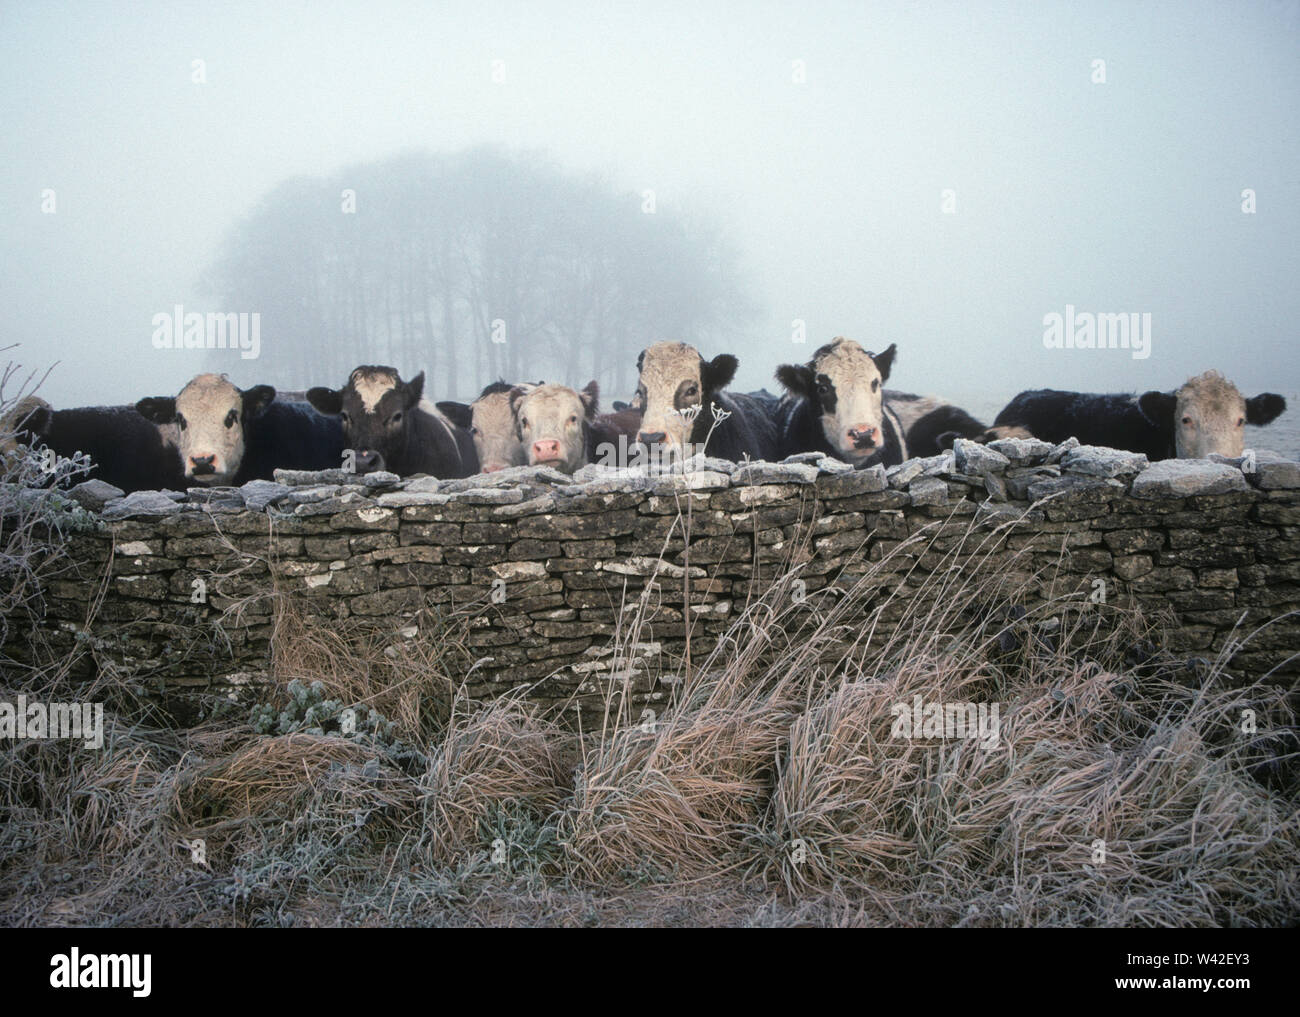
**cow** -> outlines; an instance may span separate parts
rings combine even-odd
[[[909,457],[905,430],[896,413],[884,401],[884,383],[888,378],[897,351],[894,343],[881,353],[870,353],[854,340],[839,337],[818,349],[808,363],[780,365],[775,376],[786,391],[779,408],[779,425],[784,455],[817,450],[859,467],[896,465]]]
[[[622,436],[624,450],[628,439],[636,436],[641,418],[639,411],[629,409],[610,414],[598,413],[599,390],[597,382],[593,380],[581,392],[559,384],[515,387],[510,397],[516,435],[530,465],[548,465],[570,474],[589,462],[617,460]]]
[[[145,418],[131,406],[98,406],[55,410],[45,400],[35,396],[28,396],[19,400],[0,424],[0,445],[6,453],[20,443],[36,449],[47,448],[64,458],[84,452],[94,464],[82,479],[102,480],[128,493],[140,490],[183,489],[185,485],[178,445],[178,431],[174,425],[158,425]]]
[[[140,416],[159,425],[175,425],[184,479],[191,484],[206,486],[240,485],[254,479],[272,479],[275,468],[318,470],[342,466],[343,434],[338,421],[320,414],[305,403],[283,402],[277,399],[274,387],[264,384],[241,390],[224,375],[201,374],[192,379],[177,395],[142,398],[135,406]]]
[[[470,432],[447,419],[434,404],[422,401],[424,372],[404,382],[395,368],[381,365],[366,365],[355,368],[342,388],[313,387],[306,392],[309,402],[318,412],[341,420],[345,444],[355,452],[355,469],[359,474],[385,470],[404,476],[423,473],[442,478],[462,478],[478,473],[478,462]]]
[[[773,460],[779,456],[780,444],[775,419],[762,401],[751,396],[723,391],[733,378],[739,363],[736,357],[724,353],[707,362],[693,346],[677,342],[659,342],[642,351],[637,362],[639,377],[635,405],[644,412],[637,437],[638,443],[654,452],[671,456],[700,451],[722,459],[737,461],[744,459]]]
[[[1003,408],[994,421],[995,426],[1019,426],[1045,441],[1058,443],[1074,436],[1083,444],[1104,446],[1146,454],[1149,460],[1203,458],[1215,453],[1234,458],[1244,454],[1244,425],[1266,426],[1287,409],[1283,396],[1267,392],[1247,399],[1218,371],[1207,371],[1192,378],[1174,392],[1148,391],[1138,395],[1127,393],[1095,394],[1046,389],[1022,391]]]
[[[527,451],[518,436],[511,405],[511,393],[517,388],[530,388],[542,385],[540,381],[533,385],[525,384],[518,386],[499,380],[486,386],[475,400],[469,404],[452,401],[441,401],[436,404],[437,409],[456,425],[470,433],[480,470],[485,473],[492,473],[509,467],[524,465],[528,462]]]

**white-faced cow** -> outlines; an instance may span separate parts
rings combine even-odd
[[[185,481],[207,486],[239,485],[253,479],[271,479],[275,468],[313,470],[339,467],[342,462],[342,431],[337,421],[319,414],[308,404],[279,401],[273,386],[258,385],[246,390],[236,387],[225,375],[199,374],[174,397],[148,397],[135,404],[141,416],[159,425],[175,425]]]
[[[485,473],[492,473],[510,467],[528,464],[528,454],[518,435],[511,405],[511,393],[516,389],[528,390],[544,383],[514,385],[500,380],[487,385],[473,402],[440,401],[436,405],[438,410],[459,427],[469,432],[472,438],[480,470]]]
[[[405,382],[394,367],[369,365],[355,368],[344,387],[338,390],[318,386],[307,391],[308,400],[321,413],[338,417],[342,424],[346,447],[355,451],[355,467],[358,474],[386,470],[405,476],[422,473],[441,478],[461,478],[477,473],[478,463],[470,433],[447,419],[432,403],[422,402],[424,372]]]
[[[1094,394],[1045,389],[1020,392],[998,415],[994,424],[1021,426],[1040,439],[1057,443],[1074,436],[1082,443],[1144,453],[1152,460],[1176,458],[1203,458],[1215,452],[1232,458],[1243,454],[1245,425],[1262,426],[1274,421],[1287,407],[1284,397],[1270,392],[1245,399],[1233,384],[1216,371],[1209,371],[1192,378],[1174,392],[1148,391],[1139,396],[1131,394]]]
[[[100,479],[128,493],[139,490],[170,489],[181,490],[186,486],[177,445],[178,431],[174,425],[158,425],[142,416],[132,406],[101,406],[55,410],[44,400],[33,395],[19,400],[0,423],[0,450],[9,451],[19,444],[38,449],[47,448],[64,458],[83,453],[91,459],[93,467],[83,479]]]
[[[689,445],[692,452],[704,451],[709,455],[738,462],[747,455],[752,459],[769,461],[778,457],[780,449],[776,424],[769,409],[761,400],[747,395],[723,391],[733,378],[739,361],[727,353],[706,362],[693,346],[676,342],[659,342],[643,351],[638,360],[639,381],[635,404],[642,412],[638,443],[661,454],[680,455]]]
[[[593,380],[580,392],[566,386],[555,384],[516,387],[510,395],[512,413],[518,439],[526,454],[529,465],[549,465],[569,475],[589,461],[593,429],[598,407],[598,385]]]
[[[888,378],[896,351],[894,343],[878,355],[867,351],[855,341],[839,337],[816,351],[808,364],[779,366],[775,376],[788,393],[780,403],[779,416],[784,455],[820,450],[857,466],[896,465],[909,456],[904,428],[895,413],[884,401],[884,383]]]

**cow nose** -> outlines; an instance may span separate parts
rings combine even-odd
[[[541,461],[558,459],[560,456],[559,441],[554,439],[544,439],[533,442],[532,451],[534,460]]]
[[[215,454],[204,456],[190,456],[191,472],[196,475],[203,475],[210,474],[215,472]]]
[[[858,424],[849,428],[847,434],[849,439],[855,446],[872,445],[876,443],[877,428],[867,424]]]
[[[363,474],[383,470],[384,462],[382,455],[372,450],[362,450],[357,453],[355,459],[356,472]]]
[[[643,445],[653,445],[662,443],[666,436],[665,432],[643,432],[638,432],[638,442]]]

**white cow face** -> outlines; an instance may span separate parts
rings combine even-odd
[[[879,355],[868,352],[855,341],[839,337],[815,352],[811,361],[805,365],[782,365],[776,372],[777,379],[790,394],[807,399],[818,414],[826,441],[838,456],[849,462],[867,459],[884,444],[883,386],[889,376],[896,350],[894,343]]]
[[[586,463],[587,435],[598,406],[598,384],[593,380],[580,392],[566,386],[551,384],[528,388],[518,387],[511,395],[511,406],[519,440],[527,455],[529,465],[548,465],[570,474]]]
[[[694,347],[677,342],[662,342],[653,345],[642,352],[638,361],[639,381],[633,405],[643,411],[638,440],[642,445],[680,453],[692,442],[692,434],[706,434],[710,423],[707,410],[714,394],[730,384],[738,365],[738,359],[727,353],[706,362]]]
[[[1144,416],[1154,425],[1172,439],[1178,458],[1202,458],[1214,453],[1233,458],[1242,456],[1245,446],[1245,425],[1262,426],[1271,422],[1286,409],[1285,398],[1273,393],[1264,393],[1246,400],[1233,384],[1216,371],[1208,371],[1189,380],[1173,394],[1149,391],[1139,397],[1138,404]]]
[[[232,483],[243,461],[247,428],[275,398],[275,389],[264,384],[242,391],[223,375],[202,374],[197,376],[174,397],[152,397],[140,400],[135,407],[141,415],[159,425],[173,425],[186,479],[201,485],[219,486]]]

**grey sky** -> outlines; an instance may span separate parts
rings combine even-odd
[[[0,7],[0,297],[5,342],[22,342],[17,358],[30,367],[62,361],[43,393],[57,405],[126,401],[176,389],[201,366],[198,352],[158,352],[150,346],[151,316],[176,304],[219,311],[198,281],[227,230],[282,178],[321,174],[416,147],[448,152],[483,143],[544,151],[566,168],[599,173],[629,192],[653,188],[660,204],[705,208],[720,217],[739,251],[759,314],[741,356],[740,388],[771,386],[771,370],[841,333],[875,347],[899,343],[895,386],[959,396],[980,392],[994,408],[1021,388],[1165,389],[1208,367],[1219,367],[1250,392],[1300,390],[1300,359],[1293,354],[1300,303],[1300,7],[1295,2],[1130,4],[564,4],[7,3]],[[1153,314],[1153,355],[1139,362],[1126,351],[1045,350],[1042,317],[1071,303],[1081,310]],[[259,383],[255,361],[231,362],[233,380]],[[791,344],[791,320],[806,321],[808,345]],[[56,190],[57,214],[41,214],[43,189]],[[1257,214],[1242,214],[1242,190],[1257,192]],[[191,82],[191,60],[205,60],[207,84]],[[1092,60],[1105,60],[1106,84],[1093,84]],[[943,189],[955,190],[956,214],[941,211]],[[505,61],[506,82],[492,82],[492,60]],[[791,81],[794,60],[805,61],[806,84]]]

